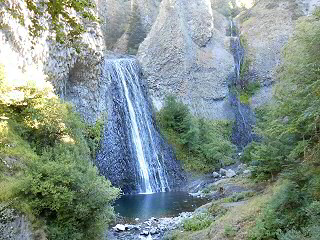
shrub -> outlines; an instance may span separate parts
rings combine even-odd
[[[220,205],[215,203],[212,203],[210,207],[208,209],[208,213],[209,213],[215,217],[221,216],[225,214],[228,210]]]
[[[9,203],[9,208],[14,208],[27,215],[34,225],[46,225],[48,239],[101,239],[107,223],[112,219],[113,211],[111,204],[119,194],[119,189],[113,188],[108,180],[98,174],[96,167],[92,165],[91,157],[95,150],[96,144],[89,148],[88,141],[95,142],[100,133],[100,129],[88,129],[78,115],[74,113],[71,106],[60,101],[53,93],[53,89],[47,82],[22,82],[23,85],[11,85],[3,79],[0,84],[1,95],[0,100],[0,167],[3,172],[0,178],[0,201]],[[4,164],[6,158],[8,163]]]
[[[227,238],[234,237],[236,234],[236,229],[234,227],[230,226],[226,226],[224,229],[224,234]]]
[[[192,116],[187,106],[181,102],[176,100],[175,96],[169,96],[166,100],[163,108],[157,115],[157,121],[163,134],[167,137],[168,141],[174,146],[177,154],[177,158],[182,162],[187,170],[191,170],[199,172],[209,172],[216,168],[223,166],[227,164],[233,163],[232,156],[234,152],[235,148],[231,143],[230,139],[232,128],[230,122],[224,121],[211,121],[203,119],[199,119]]]
[[[303,211],[304,198],[303,194],[299,190],[299,186],[293,182],[289,181],[284,181],[277,189],[274,195],[258,219],[257,218],[256,224],[251,233],[250,239],[258,240],[263,239],[277,239],[279,235],[291,231],[294,227],[296,225],[301,227],[305,221],[304,219],[306,216]]]
[[[183,222],[183,228],[187,231],[198,231],[206,228],[210,226],[213,221],[213,220],[207,213],[203,213],[192,217],[193,218],[188,219]]]
[[[254,196],[255,194],[255,192],[250,191],[246,191],[244,192],[236,193],[231,196],[232,197],[224,198],[223,201],[226,202],[235,202],[242,201]]]

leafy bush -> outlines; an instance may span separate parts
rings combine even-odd
[[[224,215],[228,210],[220,205],[221,204],[213,203],[212,203],[210,207],[208,209],[208,213],[209,213],[215,217]]]
[[[101,239],[107,223],[112,219],[113,211],[111,204],[118,196],[119,190],[111,186],[110,182],[98,174],[96,167],[92,165],[90,156],[94,155],[88,146],[88,141],[94,141],[95,137],[99,134],[99,130],[88,129],[78,115],[74,113],[71,106],[60,101],[53,93],[53,88],[46,82],[23,81],[19,84],[6,82],[3,77],[0,82],[0,156],[2,173],[0,177],[0,201],[9,203],[9,207],[17,209],[28,216],[35,225],[46,225],[48,239]]]
[[[237,231],[234,227],[230,226],[226,226],[224,230],[224,235],[228,238],[233,237],[235,236]]]
[[[298,223],[299,225],[303,223],[304,215],[302,210],[303,202],[303,196],[299,190],[299,186],[290,181],[286,181],[278,187],[277,191],[263,212],[261,217],[257,219],[256,225],[253,229],[251,235],[251,239],[264,239],[277,238],[280,233],[289,231]]]
[[[187,170],[202,172],[209,172],[216,168],[223,166],[227,163],[233,163],[232,158],[235,148],[231,143],[230,139],[232,125],[226,121],[211,121],[203,119],[199,119],[192,116],[187,106],[181,102],[177,101],[175,97],[170,96],[165,100],[165,105],[157,115],[157,121],[160,128],[171,144],[175,147],[178,159],[182,162]]]
[[[85,129],[86,129],[85,133],[85,137],[87,141],[88,145],[90,149],[91,154],[91,158],[94,159],[96,158],[96,153],[100,145],[101,138],[101,134],[103,130],[104,120],[105,119],[101,118],[97,120],[95,124],[87,125]]]
[[[210,217],[207,213],[204,213],[193,216],[192,218],[188,219],[183,222],[183,226],[184,230],[189,231],[198,231],[206,228],[210,226],[213,221],[212,217]]]

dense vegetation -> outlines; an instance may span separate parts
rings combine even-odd
[[[99,124],[95,126],[87,126],[68,104],[61,102],[54,93],[51,85],[42,79],[11,82],[7,81],[1,68],[0,74],[0,203],[7,207],[16,209],[28,216],[34,227],[46,226],[46,233],[49,239],[102,239],[101,235],[107,224],[113,216],[112,201],[119,195],[119,190],[111,186],[110,182],[103,177],[98,175],[97,169],[93,165],[90,155],[93,155],[100,135]]]
[[[79,36],[86,31],[83,25],[83,21],[99,21],[93,11],[95,5],[92,0],[59,0],[61,1],[50,0],[46,1],[42,0],[36,1],[30,0],[26,0],[19,3],[10,4],[9,0],[0,0],[0,7],[3,7],[7,11],[23,25],[27,25],[30,35],[35,38],[41,35],[42,31],[47,30],[55,34],[56,41],[60,43],[65,43],[66,41],[73,42],[81,37]],[[24,3],[28,11],[27,12],[23,10],[24,6]],[[26,18],[30,18],[30,23],[26,22]],[[45,24],[42,20],[45,20]]]
[[[175,148],[177,157],[183,164],[186,170],[189,170],[199,172],[211,172],[215,169],[233,163],[232,157],[235,149],[230,140],[231,136],[232,126],[230,122],[224,121],[211,121],[203,119],[199,119],[192,116],[187,106],[181,102],[177,101],[175,97],[169,96],[166,100],[164,106],[157,116],[157,120],[160,128],[169,141]]]
[[[256,130],[263,138],[261,142],[251,144],[246,150],[242,158],[243,160],[252,164],[254,177],[259,180],[272,179],[270,180],[281,179],[281,186],[263,211],[251,233],[251,239],[255,240],[266,239],[294,240],[306,239],[319,240],[320,231],[320,109],[320,10],[318,9],[313,16],[299,20],[295,36],[291,39],[284,52],[284,62],[278,72],[278,82],[276,87],[274,103],[258,111],[259,122]]]

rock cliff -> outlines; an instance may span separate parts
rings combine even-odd
[[[105,111],[99,107],[99,92],[96,92],[97,87],[97,78],[100,70],[98,64],[103,55],[105,46],[100,24],[94,23],[83,23],[88,32],[83,34],[80,43],[80,53],[77,53],[75,49],[71,47],[61,45],[53,40],[53,35],[45,30],[40,37],[36,39],[36,44],[32,45],[32,38],[29,36],[27,27],[30,22],[29,16],[24,1],[18,3],[23,11],[25,16],[26,27],[23,26],[7,12],[4,10],[4,2],[0,7],[1,16],[0,23],[0,63],[4,65],[9,79],[19,79],[43,77],[45,75],[54,85],[57,91],[62,98],[67,99],[74,103],[78,110],[85,116],[88,121],[94,122],[99,113]],[[5,4],[12,5],[15,1],[8,0]],[[47,23],[41,19],[41,24],[45,26]]]
[[[100,81],[101,68],[100,64],[104,55],[107,50],[114,50],[121,53],[127,53],[132,35],[141,33],[136,28],[141,27],[146,34],[150,29],[157,15],[159,0],[116,0],[95,0],[96,5],[95,14],[102,20],[98,23],[93,23],[83,22],[87,32],[82,35],[80,42],[80,53],[77,53],[74,48],[57,43],[53,40],[53,35],[47,31],[42,32],[41,37],[36,39],[36,44],[32,45],[32,39],[28,33],[29,15],[25,3],[22,1],[18,3],[25,16],[26,26],[23,26],[4,9],[5,4],[12,6],[16,2],[10,0],[5,3],[1,3],[0,8],[0,64],[3,64],[10,78],[21,79],[30,78],[45,77],[52,82],[55,87],[58,94],[64,99],[73,103],[77,110],[89,122],[95,122],[98,117],[105,111],[105,90],[106,86]],[[41,24],[46,27],[47,23],[44,19],[41,19]],[[137,44],[144,40],[139,35]],[[139,19],[139,26],[133,21]],[[128,32],[130,23],[132,32]],[[134,16],[139,18],[133,18],[133,11],[136,11]]]
[[[161,3],[158,16],[145,40],[141,44],[138,52],[138,56],[144,72],[144,76],[147,80],[154,105],[158,110],[162,106],[165,96],[169,94],[175,94],[184,102],[190,106],[194,114],[204,117],[220,119],[230,117],[230,115],[227,97],[228,93],[228,75],[233,72],[233,58],[229,50],[229,44],[226,37],[226,30],[228,27],[228,20],[217,12],[212,10],[210,0],[196,0],[192,1],[182,0],[163,0]]]
[[[255,108],[271,100],[272,96],[272,84],[275,80],[276,69],[281,63],[281,56],[282,50],[290,37],[293,33],[296,21],[301,17],[308,14],[311,14],[315,7],[320,5],[320,0],[285,0],[281,1],[265,0],[259,1],[250,9],[241,13],[236,19],[240,28],[242,39],[247,42],[246,51],[247,56],[250,61],[249,71],[246,76],[251,81],[259,81],[261,84],[261,88],[259,92],[252,97],[252,106]]]

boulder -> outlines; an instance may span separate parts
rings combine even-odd
[[[219,172],[221,176],[226,176],[227,172],[228,171],[222,168],[221,167]]]
[[[113,229],[119,232],[124,231],[126,230],[126,226],[122,224],[118,224],[114,227],[113,228]]]
[[[143,230],[140,234],[140,235],[147,236],[149,235],[149,231],[145,230]]]
[[[236,172],[230,169],[226,172],[226,177],[231,178],[235,176],[236,176]]]
[[[216,172],[215,172],[212,173],[213,178],[218,178],[222,176],[218,173]]]
[[[238,174],[244,173],[242,172],[247,168],[247,164],[242,164],[242,163],[237,167],[236,172]]]
[[[150,234],[153,235],[160,233],[159,232],[159,230],[157,228],[153,227],[152,229],[151,227]]]
[[[250,177],[252,174],[251,170],[247,169],[248,170],[244,170],[243,173],[245,176]]]

